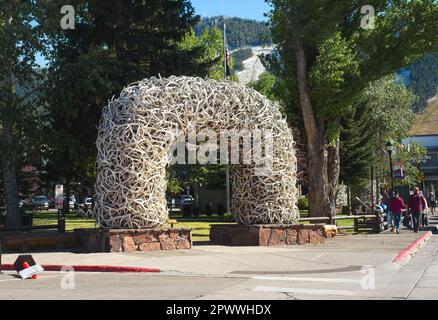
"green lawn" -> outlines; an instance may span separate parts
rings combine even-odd
[[[217,215],[209,217],[205,216],[202,216],[198,218],[183,218],[181,214],[177,215],[171,214],[170,219],[176,219],[179,223],[174,227],[181,228],[189,228],[193,230],[193,240],[198,242],[199,241],[205,242],[209,241],[210,224],[234,224],[232,216],[226,215],[223,217],[218,217]],[[73,229],[84,228],[88,229],[97,227],[93,219],[86,219],[78,217],[73,214],[68,214],[66,221],[66,231],[72,231]],[[57,225],[57,213],[55,212],[41,211],[34,214],[33,226],[44,225]],[[350,226],[354,224],[354,220],[338,220],[338,226]],[[303,217],[308,217],[308,212],[303,210],[300,215]]]
[[[179,223],[174,227],[181,228],[191,228],[193,231],[193,241],[209,241],[210,224],[216,224],[233,223],[231,216],[220,217],[216,216],[208,217],[204,216],[197,218],[184,218],[180,215],[171,215],[170,219],[176,219]],[[84,228],[88,229],[97,227],[95,224],[93,219],[86,219],[79,217],[77,217],[73,214],[68,214],[66,221],[66,231],[72,231],[73,229]],[[57,212],[37,211],[34,215],[33,224],[34,226],[47,225],[57,225]]]
[[[66,231],[72,231],[73,229],[84,228],[95,228],[96,226],[93,219],[85,219],[81,217],[78,217],[73,214],[68,214],[66,221]],[[34,226],[47,225],[56,225],[58,220],[57,219],[57,212],[49,211],[36,211],[34,215],[33,224]]]

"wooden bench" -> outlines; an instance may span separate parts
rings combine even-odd
[[[323,221],[329,223],[327,224],[334,223],[337,221],[344,220],[354,220],[354,225],[350,226],[338,226],[337,228],[338,230],[353,229],[357,232],[360,229],[364,229],[371,230],[377,233],[381,233],[381,221],[382,215],[363,215],[341,216],[336,216],[331,218],[329,217],[314,217],[300,218],[299,221],[302,222],[321,222]]]
[[[178,221],[174,219],[169,219],[165,222],[168,224],[170,224],[172,229],[173,229],[175,224],[178,224]]]

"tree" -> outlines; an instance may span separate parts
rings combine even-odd
[[[31,139],[38,136],[35,131],[37,109],[35,91],[36,84],[42,75],[36,67],[35,58],[36,53],[43,50],[42,43],[42,35],[39,28],[33,22],[37,17],[39,8],[34,1],[8,0],[0,0],[0,7],[0,140],[0,156],[5,194],[5,199],[7,211],[7,227],[19,227],[20,223],[17,177],[17,171],[20,167],[22,158],[25,153],[31,151],[28,146],[32,146]]]
[[[424,178],[421,170],[421,166],[430,159],[427,149],[414,141],[410,141],[408,146],[401,144],[397,144],[396,154],[399,159],[404,165],[404,171],[405,175],[403,180],[399,182],[404,185],[413,186],[419,186],[422,182]]]
[[[186,74],[205,76],[209,64],[200,67],[197,62],[200,55],[204,54],[203,48],[180,49],[179,44],[184,37],[198,21],[190,2],[186,0],[167,1],[155,0],[128,2],[120,0],[108,2],[93,0],[78,0],[73,2],[76,16],[76,25],[74,30],[63,30],[59,28],[59,11],[64,3],[59,0],[50,2],[43,27],[50,43],[49,72],[45,88],[46,103],[50,116],[50,124],[47,129],[49,145],[45,150],[45,156],[48,161],[47,169],[56,181],[63,181],[66,185],[66,199],[69,199],[70,188],[80,183],[90,186],[94,183],[94,165],[96,157],[95,143],[97,136],[97,127],[103,105],[113,96],[117,96],[124,86],[135,81],[154,76],[166,76]]]
[[[270,18],[273,40],[279,52],[280,60],[275,69],[277,74],[287,86],[290,102],[301,109],[307,140],[310,210],[312,216],[334,216],[340,169],[339,149],[340,127],[340,118],[348,112],[352,103],[369,83],[398,70],[426,52],[436,50],[437,46],[436,30],[438,9],[433,0],[421,1],[409,1],[395,0],[391,1],[373,0],[366,3],[374,7],[376,14],[375,29],[361,29],[361,1],[325,0],[267,0],[273,7]]]
[[[205,29],[201,35],[197,36],[196,35],[193,29],[185,35],[185,36],[179,44],[179,49],[188,52],[198,52],[198,56],[193,62],[199,67],[194,69],[191,75],[203,77],[207,76],[208,78],[219,80],[224,78],[224,58],[223,36],[221,30],[217,28],[214,28],[210,30]]]
[[[369,178],[370,167],[374,166],[379,177],[383,177],[388,172],[386,144],[389,140],[400,143],[403,138],[407,136],[414,119],[414,114],[410,109],[415,97],[410,89],[392,75],[373,82],[364,90],[351,109],[341,121],[340,149],[341,169],[341,180],[355,187],[365,186],[368,182]]]
[[[263,72],[260,76],[258,81],[250,82],[247,86],[257,91],[268,98],[272,100],[276,100],[275,97],[275,87],[277,80],[277,78],[272,74],[268,72]]]

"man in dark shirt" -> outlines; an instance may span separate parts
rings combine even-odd
[[[417,186],[415,189],[414,187],[414,194],[410,196],[409,200],[408,207],[411,212],[413,217],[414,229],[415,233],[419,233],[418,232],[420,228],[420,219],[427,205],[426,200],[422,194],[420,194],[420,190]]]

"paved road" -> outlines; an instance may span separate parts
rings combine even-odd
[[[37,280],[20,280],[11,272],[0,276],[0,299],[161,299],[201,300],[218,299],[272,299],[276,300],[299,299],[438,299],[438,237],[434,236],[412,259],[403,265],[395,265],[391,263],[395,255],[419,236],[405,229],[401,235],[389,234],[340,237],[328,240],[326,244],[319,246],[268,248],[235,248],[215,246],[200,246],[188,251],[147,253],[115,254],[34,253],[38,263],[71,264],[97,264],[139,266],[160,268],[163,272],[159,274],[132,274],[46,273]],[[4,255],[5,262],[13,262],[17,255]]]

